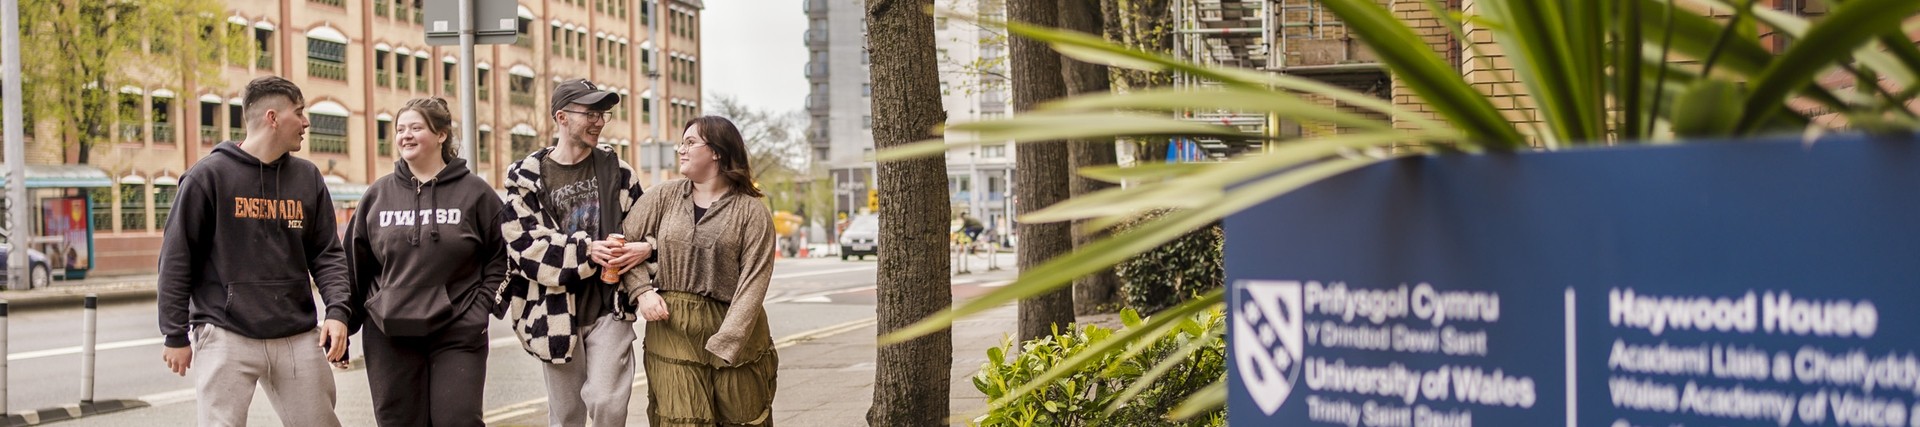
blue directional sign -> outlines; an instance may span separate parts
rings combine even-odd
[[[1229,423],[1235,425],[1430,427],[1473,426],[1920,426],[1920,206],[1920,148],[1912,139],[1847,136],[1807,143],[1797,140],[1721,142],[1515,154],[1440,156],[1395,160],[1333,177],[1233,216],[1225,222],[1229,318]]]

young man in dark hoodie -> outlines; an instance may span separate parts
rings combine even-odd
[[[197,365],[198,426],[244,425],[256,385],[264,388],[281,421],[290,426],[340,426],[335,410],[335,386],[328,362],[345,360],[350,313],[347,260],[337,237],[332,202],[318,169],[310,162],[288,154],[300,150],[308,123],[302,91],[286,79],[270,76],[252,80],[245,90],[246,141],[222,143],[181,177],[172,217],[166,226],[161,250],[158,289],[159,328],[165,339],[164,362],[179,376]],[[317,284],[325,306],[323,323],[318,321],[311,290]]]
[[[354,273],[353,316],[349,330],[361,330],[370,389],[377,421],[380,426],[482,426],[482,403],[488,352],[488,315],[494,305],[498,285],[503,281],[508,266],[498,220],[503,204],[490,185],[469,173],[466,161],[456,156],[451,114],[444,99],[422,98],[410,101],[398,112],[393,147],[399,157],[393,173],[374,181],[348,226],[348,247]]]
[[[617,273],[610,282],[601,280],[602,269],[626,270],[649,257],[652,246],[642,242],[624,243],[611,239],[642,194],[643,187],[631,167],[609,150],[593,146],[620,96],[581,78],[559,83],[554,89],[550,109],[560,141],[556,146],[536,151],[510,166],[505,180],[507,213],[502,218],[502,235],[507,241],[509,272],[498,314],[511,320],[526,352],[544,361],[545,382],[549,395],[550,425],[579,427],[590,419],[597,425],[625,424],[635,367],[632,344],[635,340],[633,299],[620,289]]]

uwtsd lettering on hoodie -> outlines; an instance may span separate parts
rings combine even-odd
[[[281,200],[235,197],[235,207],[234,217],[242,219],[275,220],[286,220],[289,228],[301,228],[305,216],[302,201],[290,199]]]
[[[462,212],[458,209],[423,209],[416,211],[379,211],[379,226],[383,227],[392,226],[414,226],[422,224],[461,224]]]

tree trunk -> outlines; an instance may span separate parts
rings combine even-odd
[[[1077,171],[1088,166],[1111,165],[1118,162],[1113,139],[1074,140],[1069,142],[1070,178],[1070,192],[1073,198],[1112,187],[1109,183],[1080,176]],[[1080,315],[1116,311],[1120,282],[1112,269],[1104,269],[1098,272],[1076,279],[1073,286],[1073,301],[1075,313]],[[1075,96],[1107,92],[1111,89],[1107,67],[1062,57],[1063,78],[1069,95]],[[1096,35],[1102,35],[1103,19],[1097,0],[1059,0],[1059,24],[1061,28]],[[1072,223],[1073,244],[1076,250],[1103,237],[1107,234],[1086,226],[1086,220],[1077,220]]]
[[[1015,185],[1018,215],[1025,215],[1066,199],[1069,193],[1067,147],[1062,141],[1024,141],[1016,150]],[[1040,103],[1062,97],[1066,91],[1061,70],[1061,57],[1044,43],[1023,36],[1010,39],[1011,80],[1013,101],[1016,114],[1030,110]],[[1056,325],[1064,326],[1075,321],[1072,289],[1060,289],[1023,300],[1018,305],[1019,339],[1023,341],[1049,335]],[[1017,228],[1019,234],[1018,267],[1025,272],[1071,250],[1072,246],[1069,224],[1020,222]],[[1057,0],[1011,0],[1007,4],[1009,20],[1045,27],[1056,27],[1058,11]]]
[[[902,328],[952,306],[946,218],[950,215],[944,159],[938,156],[878,163],[880,239],[886,243],[879,250],[877,324],[881,335]],[[873,139],[880,150],[937,137],[932,131],[946,120],[941,98],[932,19],[925,14],[934,0],[867,0],[867,11],[872,89]],[[948,425],[952,356],[951,329],[945,329],[909,341],[877,349],[873,401],[867,416],[869,425]]]

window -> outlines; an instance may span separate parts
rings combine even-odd
[[[615,54],[617,68],[624,70],[628,69],[629,60],[631,53],[631,49],[629,44],[624,42],[618,42]]]
[[[514,45],[519,47],[532,48],[532,37],[531,28],[532,20],[525,17],[519,17],[517,21],[516,29],[517,37]]]
[[[142,184],[119,184],[122,226],[122,231],[144,231],[148,229],[146,221],[146,186]]]
[[[587,59],[587,55],[589,54],[587,40],[589,35],[584,28],[583,28],[578,31],[575,39],[578,53],[576,58],[583,61]]]
[[[177,192],[177,186],[173,185],[168,185],[154,184],[152,187],[153,198],[152,203],[155,213],[155,228],[163,228],[167,222],[170,215],[171,206]]]
[[[226,55],[228,63],[242,66],[246,65],[247,51],[236,49],[228,49],[223,43],[221,49]],[[236,38],[241,37],[245,37],[249,34],[247,25],[229,22],[226,33]]]
[[[227,139],[233,141],[237,141],[244,140],[245,133],[244,116],[242,106],[238,104],[229,104],[228,109],[228,123],[229,131]]]
[[[389,87],[392,72],[389,68],[390,52],[383,50],[376,50],[374,57],[376,72],[376,85],[380,87]]]
[[[872,87],[870,83],[862,83],[862,97],[871,97],[871,93]]]
[[[211,145],[222,138],[219,132],[219,124],[217,119],[219,114],[220,104],[216,102],[201,102],[199,114],[200,137],[202,145]]]
[[[342,154],[347,153],[348,117],[317,113],[309,113],[310,123],[309,131],[312,136],[311,147],[315,153],[335,153]]]
[[[872,115],[863,115],[862,128],[865,129],[872,129]]]
[[[167,29],[157,29],[151,34],[152,38],[148,39],[148,45],[150,53],[162,55],[170,53],[172,43],[168,38],[172,36]]]
[[[511,75],[509,79],[510,100],[512,104],[522,106],[531,107],[535,105],[533,98],[533,88],[534,80],[531,76]]]
[[[511,138],[510,156],[515,159],[523,158],[534,151],[540,148],[537,144],[537,136],[529,135],[513,134]]]
[[[642,117],[643,122],[651,123],[653,108],[653,99],[644,97],[640,99],[643,118]]]
[[[949,23],[947,17],[942,16],[935,18],[935,26],[936,30],[945,30],[949,28]]]
[[[640,16],[641,24],[649,26],[653,25],[652,18],[653,12],[654,14],[653,0],[640,0]]]
[[[481,101],[486,101],[490,99],[491,86],[490,69],[481,68],[476,70],[475,77],[475,81],[477,99]]]
[[[175,139],[173,133],[173,124],[171,118],[171,111],[172,98],[163,96],[154,96],[151,103],[154,140],[158,143],[173,143]]]
[[[119,97],[120,133],[122,141],[135,143],[144,142],[144,124],[146,120],[143,109],[144,103],[144,96],[138,93],[121,93]]]
[[[444,61],[442,77],[443,85],[443,96],[451,96],[455,94],[457,89],[455,85],[457,81],[457,66],[456,62]]]
[[[255,28],[254,34],[254,38],[257,55],[256,68],[267,69],[271,69],[274,59],[271,47],[273,38],[273,30],[259,28]]]
[[[390,143],[392,137],[395,132],[391,120],[382,118],[377,120],[376,125],[376,139],[378,156],[392,156],[392,150]]]
[[[1006,145],[983,145],[981,148],[981,158],[1002,158],[1006,157]],[[994,182],[989,180],[990,184]],[[1000,191],[998,190],[989,190],[992,191]]]
[[[652,50],[643,46],[640,51],[642,70],[645,71],[653,71]]]
[[[115,201],[112,188],[100,187],[89,191],[88,196],[93,207],[92,212],[92,224],[95,230],[112,231],[112,214],[110,207]]]
[[[309,75],[315,77],[343,81],[347,79],[345,62],[346,58],[346,44],[314,38],[308,38],[308,53]]]
[[[561,25],[557,24],[552,24],[549,34],[550,41],[549,52],[558,52],[562,51],[563,47],[564,34]]]
[[[474,157],[478,162],[489,162],[492,160],[491,149],[491,131],[485,129],[481,129],[477,131],[477,140],[475,141],[476,153]]]

